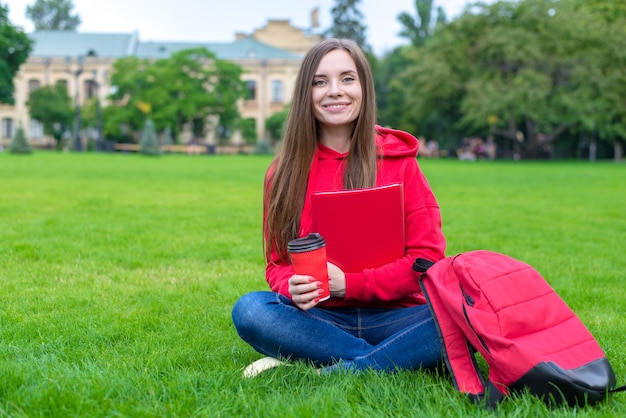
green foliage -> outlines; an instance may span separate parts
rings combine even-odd
[[[157,138],[155,130],[154,125],[151,119],[147,119],[145,123],[142,132],[139,144],[139,153],[146,155],[151,155],[153,156],[161,154],[161,148]]]
[[[115,102],[103,110],[104,130],[105,136],[120,139],[129,131],[139,131],[143,127],[146,116],[137,105],[145,99],[145,91],[153,86],[148,83],[147,68],[151,65],[149,61],[135,57],[126,57],[115,61],[110,82],[115,92],[109,97]]]
[[[37,120],[43,124],[45,134],[50,135],[54,138],[58,145],[61,141],[64,133],[71,130],[72,123],[74,116],[74,108],[72,100],[68,94],[66,87],[61,84],[44,86],[31,92],[27,103],[31,118]]]
[[[414,112],[407,112],[405,109],[406,96],[407,87],[401,83],[396,82],[398,76],[403,73],[412,62],[407,55],[407,47],[398,47],[385,55],[379,62],[374,76],[377,93],[377,102],[379,121],[381,125],[393,127],[397,129],[402,129],[423,134],[421,130],[415,129],[420,123],[415,120],[411,120]],[[405,121],[409,117],[409,122]]]
[[[287,106],[284,110],[275,113],[266,119],[265,123],[265,127],[270,137],[270,141],[277,141],[282,139],[284,131],[284,128],[287,117],[289,110]]]
[[[146,117],[139,115],[136,121],[128,115],[132,110],[125,106],[120,106],[113,104],[102,108],[103,128],[104,137],[119,142],[133,142],[133,137],[132,133],[141,129],[143,125],[141,121]]]
[[[248,92],[245,83],[241,79],[244,70],[236,64],[225,60],[213,59],[215,76],[209,78],[213,81],[216,77],[219,81],[213,83],[214,90],[212,94],[211,106],[206,110],[206,114],[216,115],[219,119],[219,125],[223,128],[235,127],[240,118],[238,104],[239,100],[245,98]]]
[[[415,69],[413,63],[421,49],[408,46],[396,48],[385,56],[380,62],[375,77],[377,89],[377,103],[379,111],[379,121],[382,125],[404,130],[429,139],[435,139],[444,148],[455,147],[461,135],[454,125],[460,117],[457,104],[454,100],[439,101],[422,112],[416,111],[412,97],[415,93],[414,81],[404,76]]]
[[[357,43],[367,54],[371,53],[371,48],[367,42],[366,32],[367,28],[362,22],[364,22],[364,16],[358,7],[361,0],[336,0],[334,5],[331,9],[332,25],[325,33],[327,37],[330,37],[350,39]]]
[[[13,137],[9,148],[9,152],[15,154],[29,154],[33,152],[33,150],[28,141],[26,137],[24,129],[20,122]]]
[[[389,52],[379,61],[374,73],[377,93],[377,106],[379,110],[379,120],[380,124],[408,131],[430,139],[435,139],[442,145],[446,147],[456,145],[458,134],[453,130],[454,122],[451,109],[439,107],[432,107],[429,114],[418,114],[406,105],[412,100],[410,96],[415,93],[407,86],[407,80],[400,76],[412,67],[415,52],[420,50],[425,45],[426,41],[434,36],[438,25],[446,25],[447,19],[444,11],[440,5],[437,9],[437,15],[433,17],[433,0],[415,0],[416,17],[406,12],[400,13],[397,18],[402,27],[400,36],[406,38],[411,42],[411,46],[398,47]]]
[[[580,6],[593,12],[597,12],[604,16],[609,22],[617,21],[626,18],[626,0],[613,0],[609,1],[605,0],[576,0]]]
[[[619,139],[626,140],[626,102],[623,98],[622,92],[626,89],[626,74],[623,69],[626,65],[626,0],[620,0],[607,1],[601,0],[576,0],[580,5],[579,14],[588,14],[596,16],[606,24],[600,24],[607,42],[603,47],[604,51],[593,79],[593,83],[587,87],[586,94],[600,94],[601,98],[594,103],[587,103],[587,113],[582,121],[583,130],[595,132],[604,140]]]
[[[32,42],[21,28],[16,27],[12,25],[8,18],[8,7],[0,3],[0,99],[0,103],[14,104],[14,87],[13,80],[20,67],[27,59],[32,49]]]
[[[593,408],[548,408],[528,394],[506,400],[497,411],[487,412],[456,391],[448,373],[435,371],[318,375],[314,368],[302,363],[269,371],[252,380],[241,379],[241,369],[261,356],[239,338],[231,321],[231,308],[241,294],[266,288],[261,229],[263,176],[273,157],[217,155],[208,160],[180,155],[156,159],[133,154],[37,153],[25,159],[0,154],[0,176],[3,180],[0,204],[0,280],[1,284],[0,402],[4,416],[125,417],[507,417],[603,418],[626,416],[626,396],[619,394]],[[626,227],[623,165],[608,163],[467,163],[442,159],[419,161],[441,206],[449,255],[481,247],[508,254],[535,266],[594,334],[614,366],[618,383],[626,381],[626,360],[623,347],[626,333],[624,272],[626,265],[621,245]]]
[[[525,0],[519,2],[499,1],[490,5],[480,4],[445,27],[441,26],[435,37],[422,48],[416,48],[411,54],[412,64],[397,82],[408,87],[406,106],[421,120],[436,114],[460,117],[457,128],[485,136],[490,132],[505,138],[525,156],[536,157],[544,144],[552,144],[559,135],[571,127],[579,126],[586,130],[598,131],[601,137],[617,136],[625,113],[623,101],[619,102],[614,92],[626,90],[623,68],[626,64],[624,32],[593,13],[583,13],[573,1]]]
[[[92,97],[91,99],[87,99],[81,107],[81,122],[83,127],[96,127],[98,121],[97,116],[98,109],[101,103],[97,97]]]
[[[258,137],[256,129],[256,122],[254,118],[246,118],[240,120],[240,127],[242,136],[246,144],[253,144],[257,142]]]
[[[123,58],[115,62],[110,84],[117,89],[111,98],[117,101],[124,100],[126,104],[108,112],[111,118],[105,125],[105,131],[113,135],[120,135],[120,124],[125,123],[133,130],[139,129],[146,117],[140,108],[146,103],[151,109],[150,116],[159,132],[169,126],[176,137],[184,124],[192,123],[194,136],[204,136],[206,119],[210,116],[216,117],[220,125],[231,129],[235,127],[239,118],[237,102],[246,95],[245,83],[241,81],[240,77],[243,71],[238,65],[216,58],[215,54],[203,48],[176,51],[170,58],[152,62],[134,57]]]
[[[34,4],[26,7],[26,17],[30,19],[33,23],[36,31],[56,30],[69,31],[76,31],[81,22],[80,15],[71,15],[71,11],[74,6],[72,0],[35,0]]]
[[[411,15],[407,12],[400,13],[397,18],[403,27],[398,36],[408,39],[414,47],[418,47],[424,45],[425,41],[434,34],[435,28],[435,24],[444,24],[447,18],[444,10],[440,5],[437,9],[437,16],[434,23],[432,11],[433,7],[433,0],[415,0],[415,6],[417,14],[416,18]]]

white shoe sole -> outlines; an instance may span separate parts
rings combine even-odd
[[[267,370],[284,365],[288,365],[288,364],[277,359],[272,357],[264,357],[255,361],[246,367],[243,372],[243,377],[248,378],[253,377]]]

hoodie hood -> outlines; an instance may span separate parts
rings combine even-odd
[[[379,149],[378,154],[387,157],[416,157],[418,153],[419,143],[417,139],[412,135],[404,131],[376,126],[376,141]]]
[[[417,139],[412,135],[404,131],[378,126],[375,127],[376,133],[377,155],[387,157],[416,157],[418,153],[419,143]],[[320,144],[318,146],[318,158],[323,160],[334,159],[345,159],[348,153],[340,153],[324,146]]]

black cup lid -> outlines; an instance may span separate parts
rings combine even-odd
[[[288,252],[296,252],[294,253],[311,251],[322,247],[326,245],[325,239],[318,233],[311,233],[307,235],[307,236],[295,239],[288,242]]]

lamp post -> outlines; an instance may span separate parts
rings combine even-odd
[[[79,93],[79,78],[83,71],[83,57],[81,56],[76,57],[77,64],[76,68],[72,71],[69,67],[71,60],[70,56],[67,59],[68,67],[68,71],[74,74],[75,93],[74,97],[75,107],[74,134],[74,151],[82,151],[82,142],[80,132],[82,128],[81,112],[80,108]]]
[[[102,130],[102,110],[100,100],[100,96],[99,92],[101,86],[97,79],[98,71],[93,69],[92,74],[93,78],[92,79],[95,88],[96,112],[96,139],[97,149],[101,151],[105,151],[104,143],[103,139]],[[106,78],[106,71],[104,75]]]

